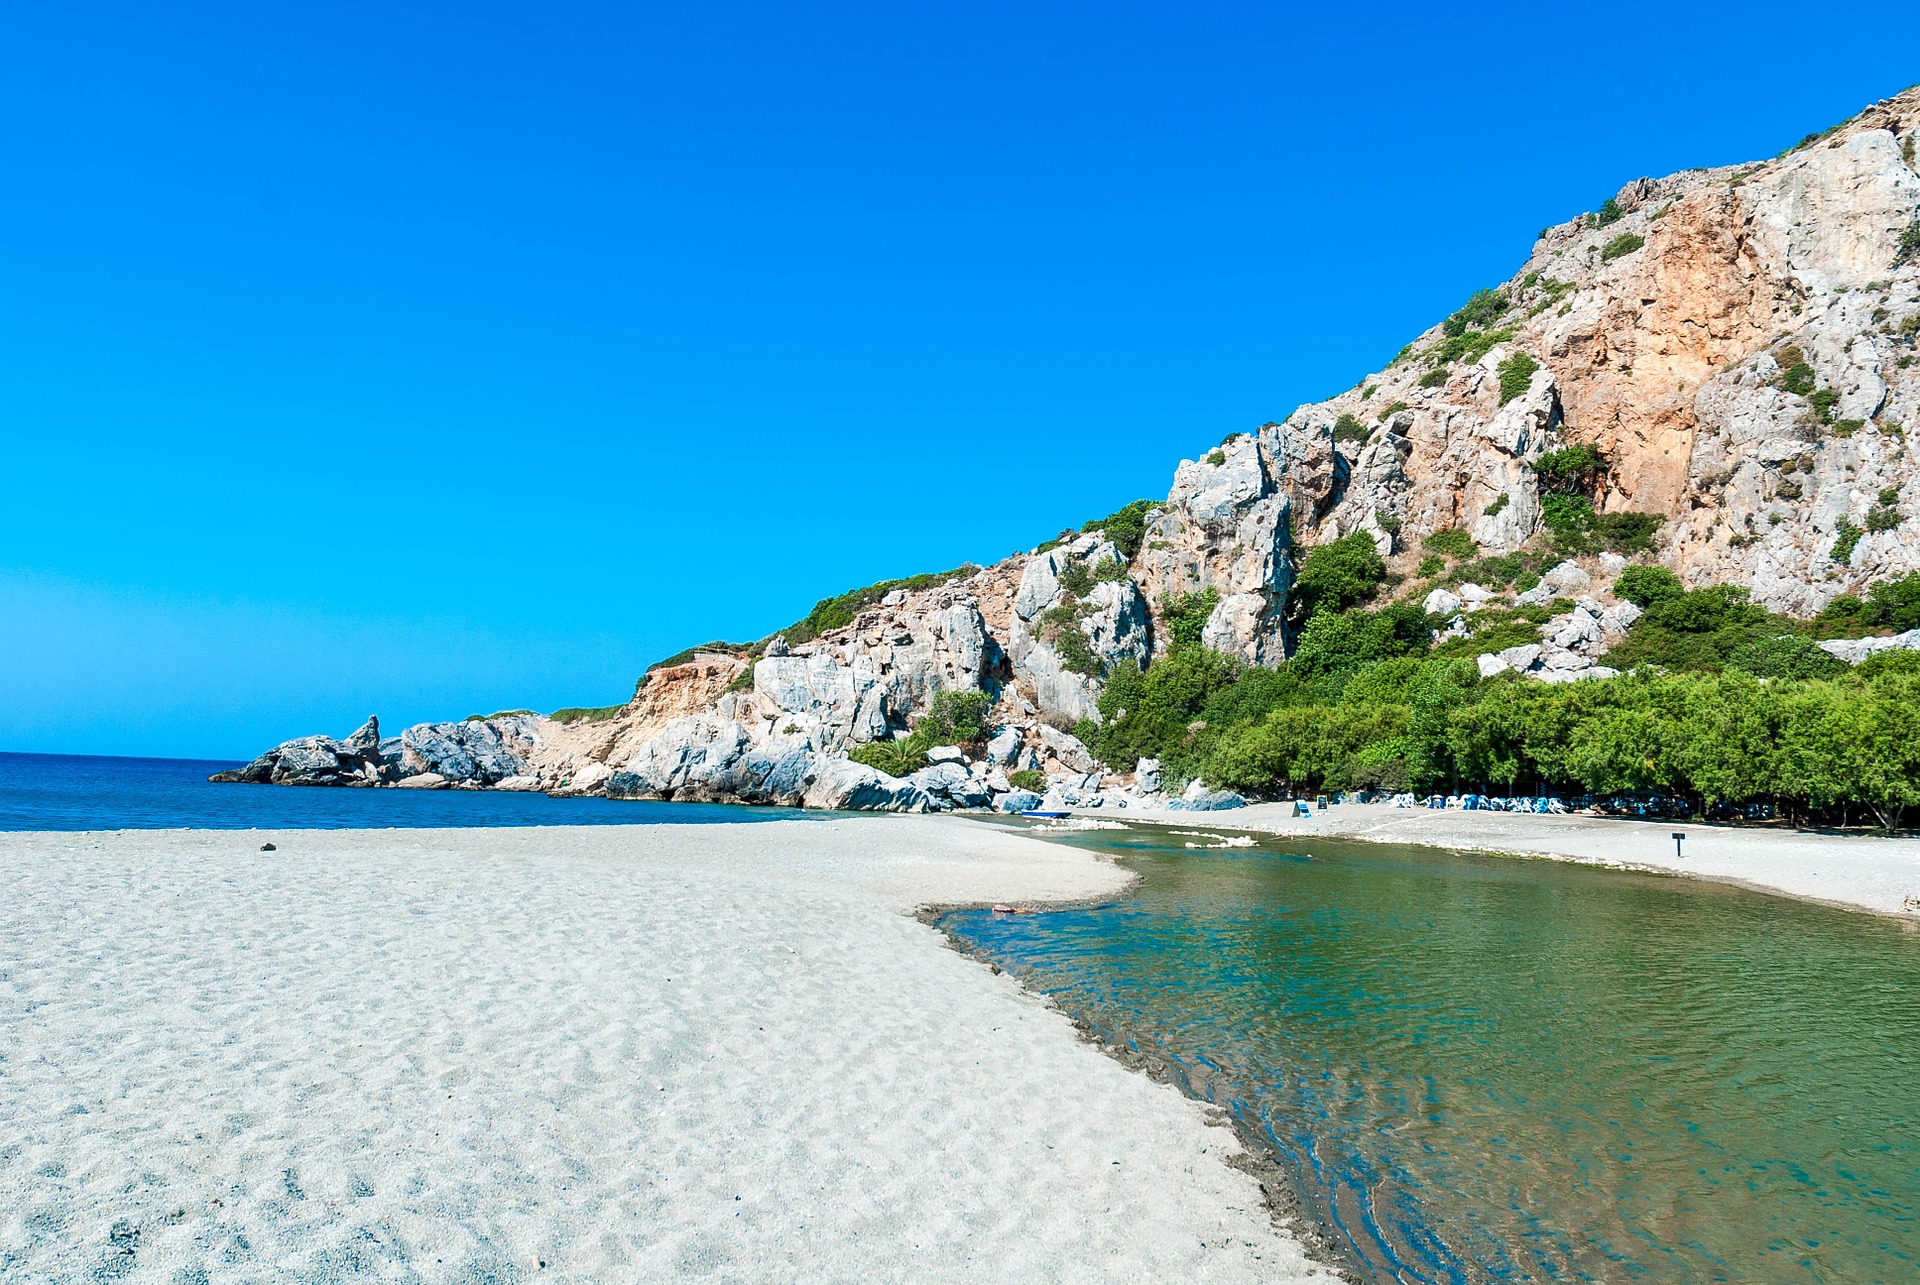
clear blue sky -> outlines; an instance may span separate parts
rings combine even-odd
[[[1471,291],[1512,271],[1541,226],[1590,208],[1632,177],[1767,155],[1920,78],[1908,5],[1312,6],[1191,4],[171,5],[26,1],[0,17],[0,427],[7,485],[0,511],[0,750],[246,757],[289,735],[492,710],[622,701],[648,662],[698,640],[760,637],[828,594],[890,576],[997,558],[1167,485],[1177,459],[1350,384]]]

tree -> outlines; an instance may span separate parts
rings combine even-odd
[[[1340,612],[1363,601],[1372,595],[1385,578],[1386,567],[1370,536],[1362,532],[1356,533],[1316,546],[1309,550],[1292,587],[1292,602],[1296,619],[1309,619],[1323,609]]]

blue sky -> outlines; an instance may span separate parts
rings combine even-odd
[[[885,577],[997,558],[1167,485],[1178,458],[1349,385],[1472,291],[1511,272],[1541,226],[1589,209],[1632,177],[1767,155],[1920,78],[1905,5],[1606,6],[937,5],[155,6],[27,2],[0,18],[0,151],[9,193],[0,206],[0,750],[245,757],[286,736],[514,707],[617,702],[651,660],[710,637],[761,637],[828,594]]]

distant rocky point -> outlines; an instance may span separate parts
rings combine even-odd
[[[1544,230],[1520,270],[1417,338],[1392,362],[1351,389],[1178,464],[1169,493],[993,566],[919,577],[828,600],[792,629],[751,646],[714,645],[651,670],[626,706],[546,717],[523,713],[417,726],[383,739],[373,718],[348,738],[301,737],[214,781],[391,788],[474,788],[880,810],[1023,809],[1072,805],[1217,807],[1239,802],[1196,785],[1169,798],[1150,758],[1127,774],[1105,771],[1083,739],[1108,675],[1191,641],[1258,666],[1283,664],[1299,632],[1297,570],[1304,549],[1359,535],[1408,583],[1449,539],[1490,557],[1556,549],[1540,575],[1441,585],[1416,598],[1446,636],[1470,636],[1474,613],[1488,606],[1536,610],[1539,640],[1480,654],[1479,671],[1556,682],[1610,677],[1602,657],[1634,628],[1640,609],[1611,591],[1629,561],[1659,563],[1689,586],[1738,585],[1770,611],[1805,617],[1873,582],[1919,570],[1920,459],[1905,439],[1920,428],[1920,174],[1914,160],[1920,89],[1910,90],[1771,160],[1634,181],[1590,214]],[[972,741],[918,750],[912,769],[867,749],[906,742],[943,693],[979,693],[989,714]],[[1818,644],[1849,664],[1890,648],[1920,648],[1920,631]]]

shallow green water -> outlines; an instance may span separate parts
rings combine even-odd
[[[1560,1280],[1920,1282],[1920,935],[1904,924],[1700,882],[1406,847],[1271,838],[1255,849],[1186,851],[1190,838],[1142,828],[1075,840],[1129,855],[1145,880],[1128,899],[1106,906],[1019,917],[956,911],[941,925],[1103,1030],[1169,1061],[1195,1094],[1227,1108],[1282,1155],[1309,1206],[1373,1279],[1411,1281]]]

